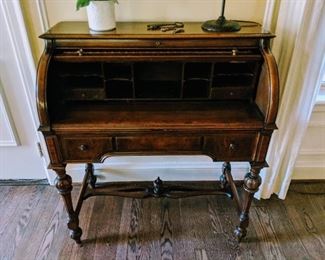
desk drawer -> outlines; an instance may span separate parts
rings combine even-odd
[[[117,148],[118,152],[138,152],[145,151],[143,152],[149,151],[158,152],[165,151],[163,152],[174,151],[200,151],[202,146],[201,145],[201,137],[197,136],[181,136],[177,137],[173,136],[145,136],[141,137],[117,137]]]
[[[87,160],[92,161],[100,158],[104,154],[113,150],[112,142],[112,138],[108,137],[76,137],[78,138],[72,137],[61,137],[61,143],[63,147],[62,151],[64,160],[68,161]]]
[[[208,154],[214,156],[218,161],[222,160],[223,161],[250,161],[254,158],[254,153],[257,141],[257,133],[233,133],[229,134],[218,134],[211,136],[205,136],[204,146],[203,150]]]

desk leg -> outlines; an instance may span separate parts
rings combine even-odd
[[[76,243],[80,244],[81,242],[80,237],[81,239],[82,232],[81,228],[79,226],[79,220],[78,216],[75,212],[73,207],[71,195],[72,188],[72,180],[70,176],[66,174],[65,165],[64,165],[53,167],[53,170],[57,173],[56,183],[56,187],[58,191],[62,197],[64,201],[65,207],[68,214],[68,221],[67,225],[70,230],[70,237],[76,241]]]
[[[239,220],[241,220],[239,224],[236,228],[234,232],[236,237],[240,242],[242,238],[246,236],[247,230],[246,230],[249,224],[249,211],[254,194],[258,191],[258,187],[260,186],[261,182],[261,178],[259,175],[261,168],[262,167],[258,167],[251,165],[251,171],[245,175],[243,187],[244,190],[244,194],[242,200],[242,206]]]
[[[226,175],[226,170],[231,171],[231,166],[230,162],[224,162],[222,168],[222,175],[220,177],[220,185],[223,190],[224,190],[229,186]]]
[[[87,163],[86,166],[85,170],[87,175],[88,172],[90,177],[90,182],[89,182],[91,187],[94,188],[96,187],[97,178],[95,174],[94,176],[94,167],[92,163]]]

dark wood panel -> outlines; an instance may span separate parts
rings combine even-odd
[[[256,106],[256,105],[238,101],[230,102],[208,102],[203,105],[199,102],[181,102],[177,103],[169,102],[150,102],[150,109],[148,103],[141,102],[137,103],[122,103],[98,104],[90,103],[76,104],[67,109],[62,115],[53,122],[53,129],[57,131],[94,131],[102,130],[119,132],[128,131],[139,131],[157,129],[170,130],[190,130],[197,129],[201,130],[212,129],[261,129],[263,126],[263,118]]]
[[[153,136],[148,135],[141,137],[117,137],[117,151],[131,151],[129,152],[136,151],[164,151],[168,152],[175,151],[200,151],[203,137],[197,136],[182,136],[176,137],[160,135]]]

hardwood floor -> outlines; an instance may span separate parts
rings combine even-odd
[[[0,259],[151,259],[155,260],[162,259],[208,260],[223,259],[325,259],[325,182],[317,184],[293,184],[285,202],[274,197],[270,200],[254,201],[251,210],[251,221],[247,237],[239,246],[231,234],[237,222],[237,215],[232,201],[224,196],[206,196],[176,200],[166,199],[148,199],[144,200],[103,197],[92,198],[84,203],[80,218],[83,231],[83,247],[79,247],[69,238],[66,226],[66,215],[63,209],[63,204],[54,187],[44,185],[22,186],[0,186]],[[75,187],[74,192],[76,198],[79,187]],[[303,193],[317,193],[312,195]]]

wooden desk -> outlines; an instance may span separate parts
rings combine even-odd
[[[78,217],[83,201],[89,197],[103,194],[141,197],[158,196],[177,197],[204,194],[230,194],[237,204],[239,213],[239,223],[234,232],[239,240],[246,235],[251,201],[261,182],[259,171],[267,165],[265,158],[272,133],[276,128],[275,123],[278,106],[278,76],[276,63],[269,49],[269,41],[275,36],[262,30],[260,26],[242,28],[238,33],[206,33],[201,30],[200,23],[185,23],[185,33],[173,34],[146,30],[146,23],[118,23],[116,31],[104,33],[90,33],[85,22],[61,22],[40,37],[47,43],[39,63],[38,74],[38,106],[40,129],[45,137],[51,161],[50,167],[57,173],[56,187],[63,198],[69,217],[68,227],[71,231],[71,237],[79,244],[82,233]],[[113,155],[176,155],[202,154],[210,156],[214,161],[225,161],[220,180],[221,190],[206,190],[202,187],[190,188],[183,185],[164,184],[159,178],[146,188],[142,183],[109,184],[97,183],[92,162],[101,162]],[[86,163],[86,172],[80,197],[74,208],[71,200],[72,180],[65,170],[66,163]],[[231,175],[230,161],[249,161],[252,170],[245,176],[242,195],[238,192]]]

